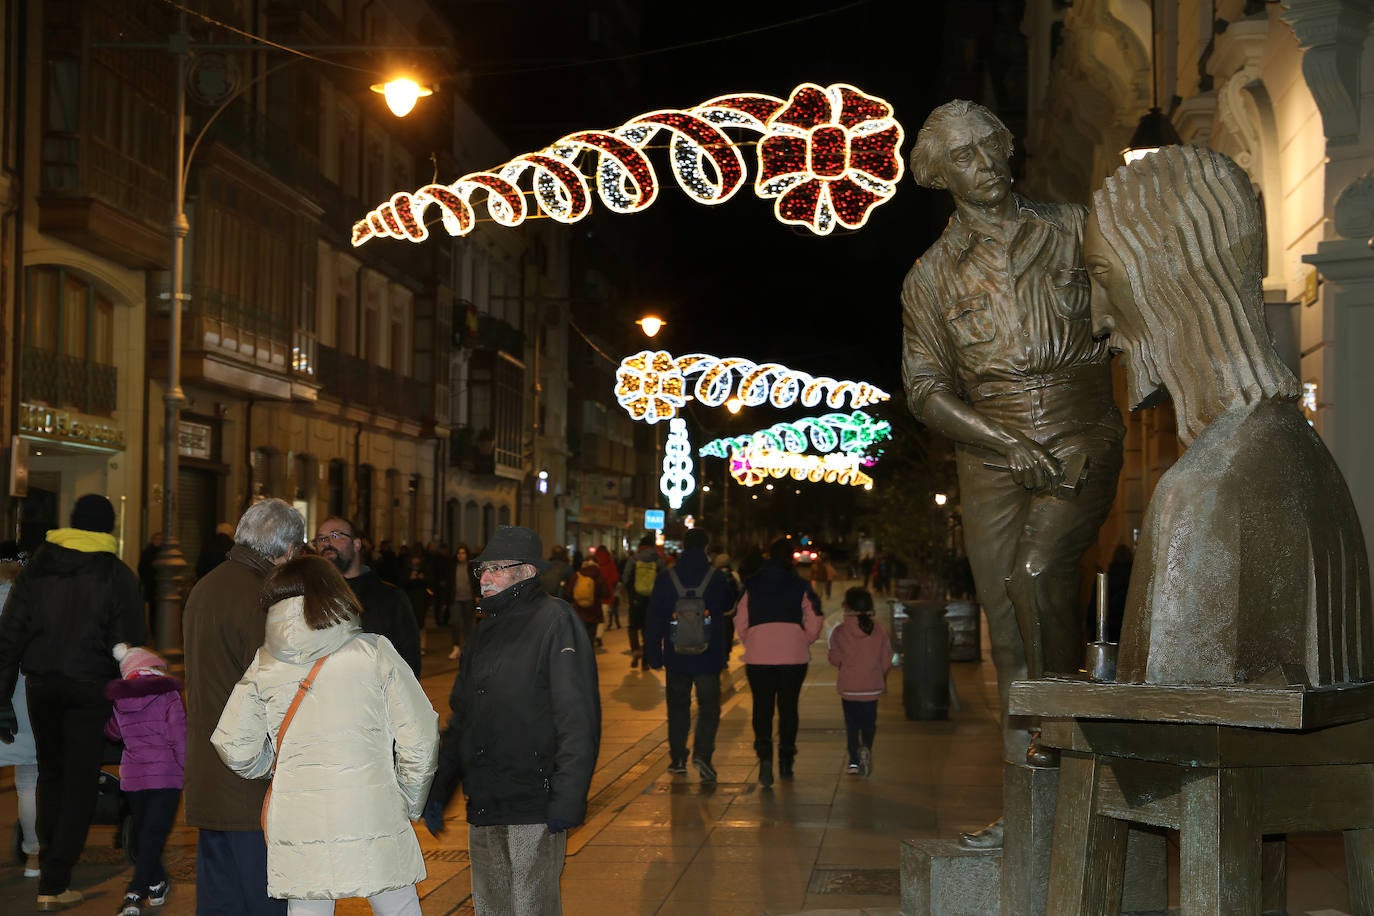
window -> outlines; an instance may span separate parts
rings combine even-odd
[[[103,366],[113,366],[114,307],[112,301],[81,275],[62,267],[40,266],[28,270],[28,312],[27,344],[36,349]]]
[[[346,494],[346,465],[342,459],[334,459],[329,462],[328,477],[328,513],[332,516],[347,517]]]

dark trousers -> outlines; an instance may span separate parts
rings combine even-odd
[[[166,841],[174,822],[182,791],[177,788],[162,788],[126,792],[133,814],[136,837],[136,853],[133,877],[126,892],[145,895],[151,887],[165,880],[166,874],[162,864],[162,854]]]
[[[790,761],[796,754],[796,740],[799,727],[798,702],[807,671],[807,664],[790,665],[746,665],[746,674],[753,697],[752,723],[755,737],[755,750],[759,759],[771,761],[773,757],[772,730],[775,705],[778,713],[778,752],[781,760]]]
[[[629,643],[632,654],[637,657],[642,654],[641,634],[644,627],[648,601],[647,597],[633,595],[630,599],[627,624]]]
[[[847,734],[847,746],[850,764],[859,764],[859,748],[863,746],[872,749],[876,728],[878,701],[874,700],[851,700],[842,698],[842,705]]]
[[[475,613],[475,602],[471,600],[454,600],[450,620],[454,645],[461,646],[465,644],[472,629]]]
[[[198,836],[196,868],[196,916],[286,916],[287,900],[267,897],[267,853],[264,835],[261,830],[243,831],[224,831],[201,829]]]
[[[687,758],[687,738],[691,723],[691,697],[694,686],[696,691],[698,714],[693,751],[693,757],[710,763],[714,749],[720,718],[720,678],[718,673],[688,674],[669,671],[666,676],[665,694],[667,707],[670,756],[673,761],[685,762]]]
[[[30,676],[27,681],[28,707],[35,737],[39,771],[37,790],[37,828],[40,845],[41,874],[38,891],[39,895],[57,895],[69,889],[73,866],[80,857],[96,805],[98,778],[104,747],[104,727],[111,714],[111,703],[103,696],[104,683],[79,681],[61,677]]]

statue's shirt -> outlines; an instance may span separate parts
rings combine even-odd
[[[976,400],[980,384],[1018,381],[1107,362],[1107,342],[1092,339],[1089,281],[1083,265],[1081,243],[1087,208],[1078,205],[1037,203],[1013,194],[1016,210],[1014,221],[999,233],[982,232],[955,215],[941,236],[911,268],[903,284],[904,327],[903,374],[910,405],[919,418],[924,400],[937,390]]]

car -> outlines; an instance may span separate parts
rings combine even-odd
[[[794,564],[803,565],[810,564],[818,558],[818,551],[808,548],[800,548],[793,551]]]

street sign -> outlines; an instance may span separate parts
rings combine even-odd
[[[644,527],[649,530],[663,530],[665,523],[665,511],[660,509],[645,510]]]

